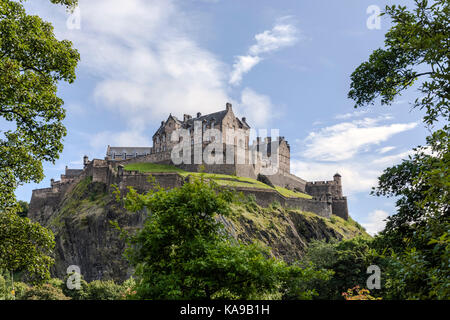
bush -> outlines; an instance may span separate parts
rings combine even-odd
[[[122,298],[125,299],[131,300],[136,299],[136,292],[137,294],[136,287],[136,282],[134,278],[132,277],[131,277],[122,284]]]
[[[27,289],[23,296],[23,300],[71,300],[70,297],[65,296],[63,292],[60,288],[54,286],[54,285],[48,283],[39,286],[35,286]]]
[[[28,288],[27,284],[20,282],[12,282],[11,276],[9,272],[0,272],[0,300],[9,300],[22,299],[25,292]]]
[[[86,295],[85,300],[119,300],[124,298],[125,291],[122,286],[117,284],[112,280],[104,281],[96,280],[88,284],[86,291]]]
[[[69,289],[67,286],[67,281],[70,276],[72,276],[72,274],[70,274],[66,276],[62,282],[61,288],[63,292],[66,296],[71,298],[73,300],[85,300],[87,299],[87,295],[88,283],[83,279],[81,275],[80,276],[80,289]]]
[[[18,300],[24,300],[25,298],[24,299],[25,294],[29,288],[29,287],[26,283],[20,282],[15,282],[14,285],[14,291],[15,299]]]
[[[14,297],[11,292],[12,290],[11,286],[11,282],[0,274],[0,300],[13,300],[14,298]]]

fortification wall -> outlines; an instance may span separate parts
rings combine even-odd
[[[305,189],[306,193],[307,193],[313,196],[318,196],[327,194],[331,194],[334,197],[342,197],[342,193],[340,185],[335,181],[318,181],[316,182],[310,182],[306,183]]]
[[[245,196],[254,195],[256,200],[257,204],[263,207],[267,207],[273,203],[276,202],[280,203],[281,206],[288,208],[298,209],[303,211],[310,212],[317,214],[323,217],[330,218],[332,213],[332,204],[331,199],[319,198],[312,199],[296,198],[287,198],[275,191],[266,189],[233,188],[236,190],[243,193]]]
[[[333,198],[332,201],[332,214],[333,214],[342,218],[346,220],[348,220],[349,216],[348,209],[347,197],[342,197],[340,198]]]
[[[116,183],[121,191],[126,192],[128,187],[132,187],[141,193],[146,192],[152,189],[156,184],[163,188],[168,189],[182,186],[184,179],[179,174],[175,173],[142,173],[135,171],[119,171],[116,179]]]
[[[148,156],[144,157],[122,161],[92,160],[85,163],[85,167],[82,173],[70,183],[53,183],[53,188],[34,190],[30,205],[30,215],[34,220],[45,222],[50,211],[45,208],[55,208],[63,198],[67,191],[74,187],[82,179],[91,175],[93,182],[105,183],[110,191],[113,184],[118,186],[121,191],[126,192],[128,187],[133,187],[139,192],[146,192],[154,187],[155,183],[166,189],[182,186],[185,181],[183,177],[176,173],[143,173],[135,171],[126,171],[122,168],[124,163],[132,163],[137,161],[148,162]],[[236,188],[237,191],[242,192],[246,195],[253,194],[258,204],[265,207],[277,201],[284,207],[294,208],[314,213],[327,218],[334,214],[348,220],[347,198],[338,195],[340,185],[336,181],[326,182],[307,183],[303,180],[292,175],[280,175],[266,176],[277,185],[286,186],[311,194],[314,199],[292,198],[286,198],[274,190],[262,189]],[[252,165],[213,165],[209,167],[205,166],[206,172],[220,173],[229,175],[253,170]],[[200,165],[194,165],[183,168],[188,171],[196,171],[200,170]],[[150,176],[154,178],[154,183],[149,180]]]
[[[274,185],[275,185],[287,188],[293,190],[297,190],[301,192],[305,192],[306,188],[306,181],[295,176],[291,174],[282,173],[278,173],[274,175],[268,175],[266,176],[269,181]],[[322,193],[317,193],[316,196],[322,195]]]

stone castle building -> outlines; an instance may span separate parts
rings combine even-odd
[[[47,189],[35,190],[30,205],[32,211],[53,197],[61,197],[75,182],[84,177],[91,176],[94,181],[105,183],[109,186],[115,184],[121,187],[132,186],[143,192],[150,187],[147,182],[148,174],[126,171],[123,166],[133,163],[151,163],[173,165],[190,172],[197,172],[201,171],[257,179],[273,187],[278,186],[310,195],[312,199],[285,198],[274,190],[239,190],[247,194],[252,193],[260,204],[267,205],[274,201],[279,201],[282,205],[295,207],[329,217],[333,214],[348,219],[347,199],[343,196],[341,176],[336,174],[331,181],[309,182],[290,173],[290,146],[284,137],[269,137],[262,139],[258,137],[250,142],[251,128],[245,117],[240,119],[234,115],[232,105],[228,103],[225,110],[206,115],[199,113],[194,117],[185,114],[182,120],[172,115],[163,121],[152,137],[153,147],[116,147],[108,146],[105,159],[101,160],[84,158],[84,169],[80,170],[67,169],[60,181],[51,181],[51,188]],[[175,187],[184,183],[179,175],[170,173],[152,174],[163,187]],[[174,155],[180,146],[189,147],[192,152],[188,155],[183,148],[180,155],[185,161],[174,163]],[[208,149],[215,160],[221,160],[213,163],[206,161],[203,156]],[[202,154],[199,160],[198,153]]]

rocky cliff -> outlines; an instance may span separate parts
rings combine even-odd
[[[30,217],[53,230],[56,240],[55,256],[56,262],[52,272],[56,277],[63,277],[69,265],[78,265],[86,281],[101,279],[114,279],[119,281],[127,278],[133,273],[123,256],[125,245],[118,233],[111,225],[110,221],[117,221],[120,226],[131,231],[143,225],[144,213],[129,213],[121,207],[107,190],[107,186],[99,182],[92,182],[92,178],[87,177],[72,187],[60,198],[44,203],[30,213]],[[344,239],[367,233],[351,218],[347,221],[335,216],[330,219],[321,217],[315,214],[282,208],[275,203],[267,208],[261,208],[251,197],[233,204],[233,214],[226,218],[220,217],[230,235],[246,243],[259,242],[270,247],[273,255],[288,261],[301,259],[309,242],[315,239]]]

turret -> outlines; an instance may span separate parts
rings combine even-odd
[[[341,175],[338,173],[337,172],[334,176],[334,180],[337,184],[341,185]]]

